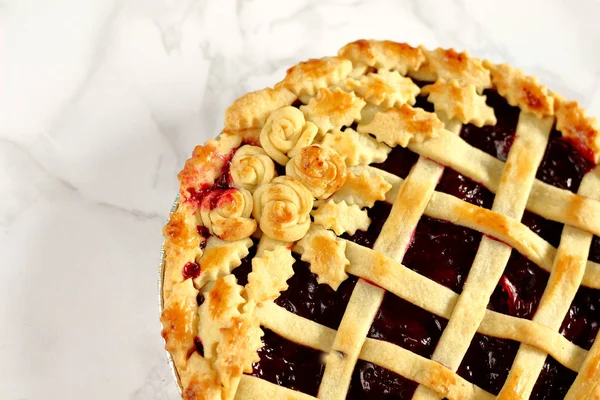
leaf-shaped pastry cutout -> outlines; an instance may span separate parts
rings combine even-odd
[[[360,120],[361,110],[365,106],[366,102],[352,93],[347,93],[338,88],[333,91],[326,88],[321,88],[315,98],[311,99],[308,104],[299,108],[304,114],[307,120],[314,122],[317,126],[321,135],[331,130],[338,129],[345,125],[349,126],[355,121]]]
[[[197,330],[197,305],[196,298],[198,291],[193,285],[192,280],[188,279],[173,286],[173,294],[165,303],[165,308],[162,313],[160,319],[163,326],[162,334],[165,340],[166,344],[165,348],[172,354],[174,359],[178,365],[184,365],[188,354],[188,351],[194,347],[194,340]]]
[[[185,370],[178,369],[178,373],[180,377],[183,390],[187,399],[222,400],[222,395],[221,387],[218,383],[218,378],[217,373],[213,367],[212,362],[203,357],[195,351],[187,361]]]
[[[165,270],[164,289],[165,298],[171,294],[172,286],[176,283],[182,282],[184,279],[182,272],[183,267],[189,262],[193,262],[198,257],[202,256],[202,251],[199,245],[206,240],[197,232],[197,220],[192,207],[189,207],[189,203],[183,203],[188,204],[189,210],[184,207],[178,207],[177,211],[171,214],[168,222],[164,228],[163,232],[165,239],[165,265],[173,266]]]
[[[337,239],[335,235],[331,231],[313,226],[306,236],[297,244],[302,250],[302,260],[310,263],[311,272],[317,275],[317,279],[318,283],[326,283],[336,291],[339,286],[348,276],[345,271],[350,264],[345,255],[345,249],[346,245],[345,241]]]
[[[362,173],[358,174],[351,172],[348,173],[345,184],[332,196],[332,200],[338,203],[344,201],[350,205],[357,204],[360,208],[367,207],[373,207],[375,201],[381,201],[385,200],[387,192],[391,189],[392,185],[387,182],[382,176],[363,171]]]
[[[241,264],[241,259],[247,256],[250,248],[253,244],[250,238],[230,242],[219,239],[213,236],[208,239],[203,255],[197,262],[200,267],[200,275],[194,279],[194,283],[199,290],[207,283],[215,280],[220,277],[230,274],[232,270]]]
[[[356,67],[365,66],[373,67],[378,69],[397,70],[401,75],[406,75],[409,70],[416,70],[426,60],[421,48],[415,48],[405,43],[400,43],[389,41],[363,40],[359,40],[348,44],[341,49],[338,54],[342,57],[350,59]]]
[[[322,142],[322,146],[330,148],[336,151],[345,162],[347,166],[353,166],[361,164],[365,165],[373,163],[382,163],[387,157],[392,148],[384,144],[379,142],[368,135],[359,133],[350,128],[346,128],[343,132],[339,130],[326,134]]]
[[[593,158],[595,163],[600,162],[600,136],[597,118],[587,116],[585,110],[579,106],[578,102],[572,101],[568,101],[558,95],[554,95],[555,99],[556,129],[560,131],[564,136],[573,140],[583,145],[593,153]]]
[[[228,108],[225,113],[225,130],[239,130],[257,128],[262,128],[265,122],[272,111],[283,106],[291,105],[297,97],[294,93],[284,88],[273,89],[271,88],[266,88],[258,91],[247,93],[233,102]]]
[[[387,71],[383,70],[376,73],[370,73],[357,79],[347,79],[344,84],[346,90],[354,92],[369,103],[385,108],[396,107],[407,103],[414,106],[416,98],[420,91],[419,87],[409,78],[403,77],[396,71]]]
[[[286,88],[300,97],[305,95],[314,96],[319,88],[325,88],[337,84],[351,72],[352,68],[352,64],[350,61],[340,57],[327,57],[319,59],[312,59],[298,64],[288,69],[286,76],[282,81],[275,85],[276,88]]]
[[[198,335],[203,345],[204,351],[204,357],[214,361],[216,358],[216,350],[218,342],[221,338],[221,329],[230,326],[233,318],[241,315],[241,308],[245,301],[241,295],[243,287],[238,285],[235,276],[231,274],[220,278],[210,285],[210,290],[204,294],[204,301],[198,309],[199,322],[198,327]]]
[[[549,93],[546,87],[540,84],[536,77],[526,76],[521,70],[514,68],[507,64],[498,65],[486,60],[483,65],[491,71],[492,81],[499,94],[505,98],[510,105],[517,106],[525,111],[533,113],[540,118],[554,114],[554,99]]]
[[[217,356],[215,365],[225,392],[228,392],[232,387],[233,379],[240,377],[243,372],[252,373],[252,364],[260,360],[257,352],[262,346],[261,338],[264,334],[260,328],[260,324],[258,319],[253,312],[245,312],[239,316],[233,318],[229,327],[221,328],[221,336],[216,349]]]
[[[447,81],[455,79],[464,84],[472,84],[476,86],[479,93],[481,93],[483,89],[492,87],[491,80],[489,71],[483,66],[482,61],[476,58],[472,58],[467,52],[458,52],[453,49],[446,49],[438,48],[432,51],[423,49],[426,59],[425,63],[422,64],[418,70],[410,73],[410,77],[423,81],[433,82],[439,79],[443,79]]]
[[[435,83],[422,88],[422,94],[428,94],[428,101],[434,104],[436,113],[445,115],[447,119],[456,119],[464,124],[471,123],[479,127],[486,125],[495,125],[497,121],[493,109],[486,104],[486,96],[478,95],[475,85],[471,84],[461,85],[458,81],[454,80],[447,82],[441,79]]]
[[[279,245],[272,251],[268,250],[264,251],[263,255],[252,260],[252,271],[248,276],[248,282],[246,286],[246,292],[249,301],[254,300],[257,304],[276,299],[281,294],[279,293],[288,289],[287,280],[294,275],[293,265],[295,261],[291,253],[290,247]]]
[[[373,121],[374,118],[377,113],[385,111],[385,109],[381,107],[368,103],[361,111],[361,118],[360,122],[364,125],[369,123]]]
[[[366,231],[369,227],[371,220],[368,216],[367,211],[362,209],[357,205],[349,205],[344,201],[337,203],[332,200],[330,200],[318,206],[318,209],[312,211],[311,215],[313,216],[315,224],[320,224],[326,228],[334,231],[338,236],[346,233],[353,235],[359,230]]]
[[[428,139],[438,137],[441,130],[444,129],[444,125],[434,113],[430,113],[418,108],[414,108],[405,104],[398,108],[391,108],[383,112],[377,113],[369,124],[358,124],[358,132],[373,134],[379,142],[383,142],[392,147],[399,145],[405,148],[411,140],[418,142],[424,141]]]

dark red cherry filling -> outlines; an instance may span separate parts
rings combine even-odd
[[[576,373],[563,366],[550,356],[548,356],[538,379],[533,389],[530,400],[555,400],[563,399],[576,378]]]
[[[598,333],[600,326],[600,290],[582,287],[578,291],[562,324],[560,331],[568,340],[588,350],[590,349]]]
[[[526,210],[523,215],[521,222],[538,235],[555,247],[559,247],[563,226],[563,224],[555,221],[548,220],[538,215]]]
[[[358,360],[353,372],[347,399],[364,400],[385,400],[410,399],[417,387],[417,383],[379,366],[363,360]]]
[[[378,168],[405,179],[408,175],[411,169],[420,156],[406,148],[399,146],[393,148],[384,162],[377,164],[372,164],[372,166]]]
[[[413,240],[402,262],[408,267],[459,293],[467,276],[481,239],[481,233],[431,218],[423,217],[417,226]],[[387,292],[369,332],[369,337],[388,341],[426,357],[430,357],[447,322]],[[264,339],[265,347],[261,352],[261,361],[254,365],[254,374],[270,381],[313,395],[317,393],[323,370],[319,352],[290,342],[268,331]],[[339,324],[356,281],[352,276],[335,292],[325,285],[318,285],[307,264],[296,260],[294,277],[289,280],[289,288],[276,302],[292,312],[335,329]],[[514,250],[492,296],[488,308],[505,314],[532,319],[547,283],[549,274]],[[476,334],[458,371],[461,376],[495,395],[500,391],[512,366],[519,344],[512,341]],[[501,160],[505,160],[514,140],[519,111],[509,105],[494,91],[486,90],[487,103],[495,109],[498,125],[480,128],[465,124],[460,136],[470,144]],[[558,187],[576,191],[583,176],[592,166],[586,155],[553,131],[536,178]],[[411,399],[417,384],[381,367],[359,360],[353,373],[347,399]],[[577,294],[561,327],[561,333],[570,340],[586,349],[590,348],[598,331],[600,316],[600,290],[581,288]],[[489,190],[452,170],[446,169],[436,189],[482,207],[491,208],[494,196]],[[532,394],[532,399],[562,399],[573,381],[575,374],[548,357]],[[368,212],[372,222],[368,231],[344,237],[371,249],[392,208],[389,204],[378,202]],[[525,211],[522,222],[554,246],[559,246],[562,225]],[[414,153],[398,147],[392,150],[388,159],[376,167],[405,178],[418,158]],[[245,283],[251,264],[245,260],[234,272],[241,284]],[[600,263],[600,239],[595,236],[589,259]],[[420,96],[416,105],[431,110],[431,105]]]
[[[249,253],[246,257],[241,260],[241,264],[232,271],[233,274],[236,278],[239,285],[245,286],[248,282],[248,275],[252,270],[252,260],[256,254],[258,243],[258,239],[253,239],[253,246],[249,249]]]
[[[467,124],[463,126],[460,136],[469,144],[503,161],[507,159],[508,153],[513,143],[519,116],[519,108],[510,106],[495,90],[486,90],[483,94],[487,96],[486,103],[494,109],[496,115],[497,121],[496,125],[492,126],[477,127],[471,124]]]
[[[589,255],[589,260],[593,261],[597,263],[600,263],[600,237],[596,236],[593,237],[593,238],[591,247]]]
[[[351,236],[345,233],[340,237],[350,240],[365,247],[372,248],[381,230],[391,211],[391,206],[389,203],[377,201],[372,208],[367,209],[368,215],[372,222],[371,223],[367,231],[363,231],[357,230],[355,234]]]
[[[182,270],[182,274],[184,279],[188,279],[192,278],[193,279],[199,276],[200,274],[200,267],[197,263],[193,262],[189,262],[184,265],[184,266]]]
[[[323,374],[324,368],[321,352],[284,339],[268,329],[263,328],[264,334],[262,348],[257,351],[261,361],[254,364],[252,375],[276,384],[311,395],[316,397]]]
[[[458,370],[459,375],[483,389],[494,394],[498,394],[504,383],[512,366],[513,361],[519,348],[519,344],[513,341],[496,338],[481,334],[476,333]]]
[[[483,186],[451,169],[446,168],[443,173],[442,177],[436,188],[436,191],[446,193],[452,195],[470,203],[490,210],[493,204],[494,194]]]
[[[449,288],[458,293],[462,292],[462,287],[472,264],[482,236],[479,232],[443,221],[423,216],[417,225],[412,241],[402,261],[405,266]]]
[[[424,357],[429,358],[433,352],[443,330],[447,324],[447,320],[436,316],[407,301],[400,298],[389,292],[387,292],[380,308],[377,313],[369,332],[368,337],[387,341],[407,349]]]
[[[355,276],[351,276],[343,282],[336,291],[326,284],[317,284],[316,275],[311,273],[309,264],[296,258],[294,266],[294,276],[287,281],[289,286],[287,290],[281,293],[280,297],[275,300],[275,303],[283,307],[294,314],[298,315],[334,329],[338,328],[340,322],[357,280]]]
[[[554,129],[551,133],[545,155],[539,168],[537,174],[537,178],[545,182],[554,186],[576,192],[580,184],[583,177],[594,165],[592,161],[569,141],[564,140],[560,132]]]
[[[530,319],[533,317],[548,281],[549,274],[540,268],[515,250],[512,250],[512,252],[504,272],[497,285],[492,295],[488,305],[488,309],[509,315],[521,318]]]

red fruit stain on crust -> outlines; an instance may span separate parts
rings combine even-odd
[[[238,190],[233,188],[231,189],[214,189],[207,194],[203,199],[199,207],[203,210],[212,210],[216,208],[221,208],[226,206],[234,202],[233,196],[236,192]]]
[[[203,357],[204,357],[204,351],[203,344],[200,338],[196,336],[194,339],[195,348],[199,355]]]
[[[232,188],[233,182],[230,173],[231,160],[238,148],[234,148],[230,153],[223,155],[216,152],[215,157],[224,162],[220,175],[213,184],[205,183],[201,184],[194,187],[188,186],[185,190],[187,193],[185,201],[200,205],[205,197],[214,191],[218,190],[222,191]],[[201,176],[205,172],[201,170],[197,170],[193,173],[197,176]],[[193,179],[188,178],[188,180],[193,181]]]
[[[189,262],[183,267],[182,272],[182,274],[185,280],[186,279],[193,278],[191,279],[197,278],[200,274],[200,267],[197,263],[193,262]]]

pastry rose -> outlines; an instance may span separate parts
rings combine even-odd
[[[295,107],[290,106],[286,106],[278,109],[271,113],[260,134],[260,141],[261,145],[269,156],[281,165],[285,165],[289,159],[287,153],[296,151],[299,146],[303,147],[309,145],[317,134],[318,130],[314,124],[305,124],[305,119],[303,113]]]
[[[286,166],[286,175],[296,178],[306,186],[315,198],[322,199],[329,197],[335,192],[344,184],[347,175],[346,164],[339,154],[334,150],[316,145],[312,145],[301,149],[299,154],[291,159]]]
[[[270,182],[276,175],[274,164],[272,160],[263,149],[257,146],[248,145],[244,145],[236,152],[231,162],[230,170],[231,176],[235,184],[240,187],[248,190],[252,193],[259,186]]]
[[[254,208],[253,213],[264,234],[273,239],[288,242],[300,240],[307,232],[310,226],[310,212],[313,206],[313,197],[310,191],[300,182],[292,177],[281,176],[275,178],[268,184],[260,186],[254,193]]]
[[[209,229],[210,233],[225,241],[235,241],[249,237],[256,230],[257,222],[251,218],[253,203],[252,196],[248,190],[241,189],[216,190],[210,193],[203,198],[200,207],[200,217],[203,225]]]

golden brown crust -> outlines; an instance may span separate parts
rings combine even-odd
[[[175,295],[171,296],[166,299],[166,305],[161,316],[161,322],[163,326],[162,335],[166,343],[166,348],[173,356],[174,362],[179,366],[185,366],[190,352],[194,350],[194,339],[197,335],[197,308],[196,297],[198,293],[189,279],[180,283],[175,284],[173,288]]]
[[[383,70],[376,73],[371,73],[362,76],[357,79],[349,79],[345,82],[344,86],[347,91],[352,91],[369,103],[384,108],[396,107],[406,103],[414,105],[416,101],[416,97],[419,93],[420,89],[410,78],[403,77],[396,71],[387,71]]]
[[[334,233],[320,227],[315,227],[297,244],[302,250],[302,260],[310,263],[311,272],[317,275],[317,279],[318,283],[325,283],[336,291],[339,286],[348,276],[345,271],[346,267],[349,266],[349,262],[345,255],[345,251],[346,245],[345,241],[338,239]]]
[[[231,387],[231,380],[237,377],[241,376],[242,372],[252,373],[252,363],[259,361],[257,351],[262,345],[261,338],[264,334],[260,328],[258,319],[254,316],[252,312],[246,312],[238,316],[233,318],[229,327],[221,329],[222,336],[217,346],[217,352],[221,355],[217,360],[216,367],[222,380],[222,385],[226,388]]]
[[[379,175],[373,176],[366,171],[358,173],[351,171],[347,176],[346,180],[343,186],[333,195],[332,199],[337,202],[345,201],[350,205],[357,205],[360,207],[372,207],[376,201],[381,201],[385,200],[387,192],[391,189],[391,185],[383,178]]]
[[[495,65],[449,49],[427,49],[389,41],[360,40],[344,46],[336,57],[310,60],[289,68],[283,80],[273,87],[249,93],[234,101],[225,114],[223,135],[196,148],[179,175],[180,195],[177,208],[164,229],[163,336],[181,379],[183,399],[233,399],[241,378],[246,389],[258,379],[244,380],[241,374],[250,372],[262,345],[260,325],[274,323],[267,317],[294,271],[292,251],[300,252],[319,282],[336,289],[352,271],[362,271],[353,255],[361,247],[336,237],[369,228],[368,210],[378,201],[400,199],[391,218],[400,228],[385,227],[376,249],[404,248],[416,220],[401,217],[426,207],[431,193],[441,208],[434,187],[444,167],[422,157],[405,182],[401,179],[367,165],[384,162],[395,145],[406,146],[427,156],[425,149],[438,149],[443,143],[457,144],[447,136],[457,137],[462,122],[480,126],[497,123],[492,108],[487,105],[483,89],[494,88],[512,105],[520,108],[525,116],[542,120],[549,128],[554,116],[557,130],[581,147],[597,162],[600,158],[600,137],[596,120],[587,116],[578,104],[551,93],[536,80],[507,65]],[[349,377],[342,369],[361,352],[354,338],[362,337],[363,324],[355,314],[345,316],[342,333],[323,331],[311,322],[302,322],[302,330],[313,337],[312,346],[328,352],[333,348],[353,353],[344,360],[329,354],[327,376]],[[487,393],[430,360],[417,361],[427,367],[410,378],[450,398],[492,398]],[[509,237],[515,225],[502,214],[472,206],[452,215],[462,223]],[[571,369],[581,368],[588,377],[596,377],[598,368],[597,350],[583,363],[586,350],[557,343],[549,347]],[[519,340],[521,333],[561,335],[534,323],[517,327],[513,333],[489,324],[512,319],[485,313],[486,331],[506,332],[510,338]],[[376,311],[376,300],[383,292],[361,281],[352,309],[368,314]],[[574,195],[563,211],[572,225],[593,217],[588,198]],[[246,287],[239,285],[233,273],[254,244],[250,236],[260,240]],[[483,177],[500,185],[528,177],[532,164],[513,164],[499,164],[515,176]],[[553,266],[553,279],[568,282],[575,266],[591,264],[582,258],[561,260]],[[369,278],[380,285],[397,275],[384,256],[370,267]],[[421,90],[435,106],[435,114],[413,107],[420,90],[412,79],[433,82]],[[432,307],[449,317],[453,306],[442,302],[449,290],[442,288]],[[581,384],[579,377],[571,396],[597,395],[598,387]],[[307,397],[288,390],[271,390],[266,382],[261,388],[278,395]],[[409,373],[396,356],[385,360],[394,368]],[[323,386],[329,394],[348,389],[337,383]],[[381,344],[366,340],[373,356]],[[421,307],[430,304],[415,293],[415,300]],[[204,355],[195,351],[197,342],[203,343]],[[544,264],[549,255],[539,254],[536,260]],[[589,283],[596,264],[582,280]],[[526,341],[539,347],[543,337]],[[431,283],[419,282],[420,287],[430,287]],[[401,232],[401,240],[392,236]]]
[[[321,225],[328,229],[332,230],[339,236],[345,233],[353,235],[359,230],[366,231],[370,225],[371,221],[366,210],[362,210],[357,204],[349,205],[344,201],[337,203],[331,200],[321,204],[316,210],[310,212],[314,219],[314,223]]]
[[[193,202],[196,194],[205,190],[213,185],[215,181],[220,175],[224,167],[230,160],[233,150],[241,145],[242,140],[241,136],[229,134],[222,134],[217,140],[210,140],[203,146],[197,146],[194,150],[191,158],[187,160],[183,169],[178,176],[180,183],[180,203]]]
[[[391,41],[359,40],[348,44],[339,51],[338,55],[351,60],[354,65],[359,67],[364,66],[373,67],[379,69],[396,70],[402,75],[406,75],[408,71],[413,71],[418,69],[425,60],[425,56],[421,48],[416,48],[404,43],[399,43]]]
[[[421,142],[439,136],[439,131],[444,130],[444,125],[435,114],[404,104],[398,108],[390,108],[382,112],[376,113],[373,119],[369,124],[358,124],[358,132],[368,134],[373,134],[378,141],[386,144],[391,147],[399,146],[406,147],[410,141]]]
[[[447,82],[441,78],[433,84],[423,87],[420,93],[428,94],[428,101],[434,104],[435,110],[437,114],[441,114],[448,120],[457,120],[464,124],[471,123],[479,127],[486,125],[495,125],[497,121],[493,109],[486,104],[486,96],[478,95],[475,85],[471,84],[463,85],[456,80]]]
[[[234,241],[224,241],[212,235],[207,241],[202,256],[198,257],[196,261],[200,268],[200,272],[198,276],[194,278],[194,283],[197,288],[202,289],[207,283],[215,281],[218,278],[230,274],[233,269],[241,264],[241,260],[249,253],[249,249],[253,244],[251,238],[246,238]]]
[[[296,100],[297,96],[285,88],[271,89],[273,88],[266,88],[258,91],[247,93],[233,102],[225,112],[225,130],[237,131],[251,129],[262,128],[270,113],[276,109],[285,106],[290,105]]]
[[[248,276],[248,281],[246,289],[248,300],[261,304],[276,299],[280,293],[288,288],[287,280],[292,277],[294,272],[292,267],[295,261],[288,245],[278,245],[272,250],[268,250],[264,251],[263,255],[257,257],[252,260],[252,271]]]
[[[307,120],[312,121],[318,127],[321,135],[333,130],[339,129],[343,126],[349,126],[355,121],[360,120],[361,110],[365,106],[365,101],[354,94],[345,92],[338,88],[332,91],[326,88],[320,88],[316,96],[306,105],[299,108],[305,115]]]
[[[472,57],[466,52],[458,52],[453,49],[446,49],[438,48],[431,51],[423,48],[426,60],[418,70],[408,74],[413,78],[424,81],[433,82],[439,79],[443,79],[447,81],[453,80],[457,80],[464,84],[472,84],[476,86],[479,91],[493,86],[490,77],[490,72],[485,68],[480,60]]]
[[[554,111],[554,100],[545,86],[541,85],[536,77],[526,76],[522,71],[512,67],[507,64],[496,65],[486,60],[484,63],[485,67],[491,72],[492,81],[499,94],[506,98],[510,105],[519,107],[523,110],[533,113],[540,118],[553,115]]]
[[[353,128],[347,128],[343,131],[337,130],[325,135],[321,143],[322,147],[328,147],[336,151],[345,162],[348,167],[359,165],[367,165],[373,163],[384,162],[391,150],[391,148],[384,144],[379,142],[368,135],[358,133]]]
[[[315,96],[318,89],[327,87],[338,83],[350,73],[352,69],[352,64],[349,60],[339,57],[327,57],[319,59],[312,59],[298,64],[288,69],[286,76],[282,81],[275,85],[275,88],[287,88],[298,96],[306,95]]]
[[[312,145],[303,148],[298,155],[292,158],[286,165],[286,171],[287,175],[295,178],[304,184],[316,199],[324,199],[329,197],[343,185],[346,179],[347,172],[346,165],[338,153],[333,150],[316,145]]]
[[[584,109],[580,107],[578,103],[574,101],[568,101],[556,94],[554,96],[555,101],[556,127],[564,136],[579,144],[590,151],[594,162],[597,163],[600,161],[600,136],[597,118],[588,117]]]

